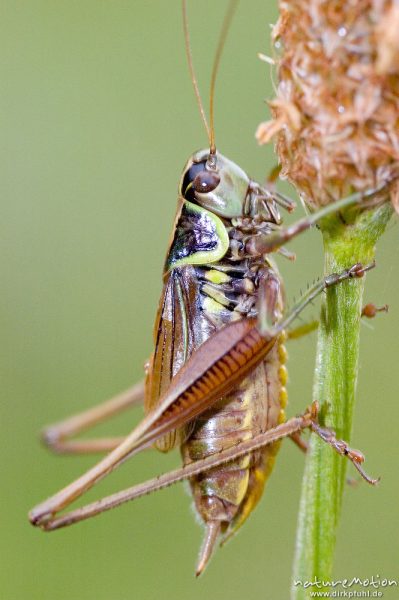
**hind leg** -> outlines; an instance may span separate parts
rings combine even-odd
[[[64,420],[46,427],[42,433],[42,439],[47,446],[56,453],[83,454],[103,452],[107,452],[115,448],[123,441],[124,437],[116,437],[76,440],[71,440],[70,438],[86,430],[90,429],[98,423],[103,422],[124,411],[135,406],[143,403],[144,393],[144,382],[140,382],[125,391],[110,399],[98,405],[83,412],[74,415]]]

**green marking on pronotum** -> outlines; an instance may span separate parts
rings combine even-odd
[[[176,226],[175,236],[166,262],[167,270],[186,265],[203,265],[220,261],[226,253],[229,247],[229,237],[225,226],[222,221],[218,216],[204,208],[185,200],[182,209],[181,214]],[[196,226],[199,232],[206,233],[209,237],[209,249],[196,249],[195,240],[191,239],[189,243],[187,243],[188,236],[192,236],[192,229],[191,227],[184,231],[184,220],[187,219],[197,220]],[[183,248],[188,249],[188,254],[180,259],[179,255]]]

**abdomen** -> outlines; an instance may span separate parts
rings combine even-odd
[[[284,421],[284,409],[286,402],[285,384],[286,380],[284,339],[281,335],[263,362],[231,393],[217,402],[213,407],[196,419],[188,439],[182,445],[182,452],[184,463],[197,461],[235,445],[271,428]],[[221,524],[221,530],[229,536],[242,524],[253,509],[262,494],[265,482],[272,469],[278,445],[274,444],[194,477],[190,482],[192,493],[197,511],[205,523],[217,521]]]

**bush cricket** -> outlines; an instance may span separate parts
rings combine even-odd
[[[362,470],[363,456],[318,423],[316,403],[298,417],[285,420],[286,392],[286,331],[305,306],[323,290],[363,275],[375,265],[349,265],[343,273],[332,274],[314,285],[289,312],[285,315],[281,278],[270,254],[275,251],[287,254],[282,245],[330,214],[383,192],[384,186],[353,195],[308,216],[284,230],[278,207],[291,211],[296,204],[272,188],[253,182],[242,169],[216,149],[214,126],[214,89],[223,46],[237,1],[231,1],[223,24],[212,72],[208,123],[199,92],[190,49],[186,4],[183,0],[183,20],[189,69],[210,147],[194,153],[185,166],[179,185],[177,212],[163,271],[163,288],[154,330],[155,350],[146,367],[146,380],[107,402],[46,429],[43,439],[57,452],[109,452],[101,461],[72,483],[33,509],[30,514],[31,523],[48,531],[72,524],[185,478],[189,480],[196,509],[205,525],[205,537],[196,570],[197,576],[203,571],[218,540],[227,540],[242,525],[260,499],[282,438],[290,436],[300,444],[299,433],[308,427],[341,454],[348,457],[367,482],[377,483]],[[166,452],[179,445],[183,460],[183,467],[63,515],[57,514],[134,454],[150,446]],[[146,416],[127,437],[84,440],[69,439],[99,422],[143,401]]]

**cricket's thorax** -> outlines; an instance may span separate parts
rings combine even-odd
[[[231,222],[217,218],[186,203],[180,214],[166,264],[170,270],[169,277],[180,281],[181,288],[188,289],[192,285],[195,289],[195,306],[191,306],[190,332],[191,340],[187,344],[188,355],[197,348],[218,329],[231,321],[257,314],[257,300],[260,281],[270,273],[278,277],[275,266],[263,259],[237,256],[237,246],[240,236]],[[202,459],[209,455],[237,444],[281,423],[284,419],[284,409],[286,402],[285,384],[286,380],[284,336],[280,336],[266,358],[238,387],[190,424],[180,436],[182,454],[185,464]],[[190,482],[197,511],[205,522],[219,521],[226,535],[233,533],[243,523],[261,496],[266,479],[272,468],[278,444],[275,444],[192,478]],[[279,294],[276,304],[277,313],[282,310],[282,298]],[[220,235],[222,225],[227,234],[227,240]],[[201,263],[208,256],[213,258],[208,264]]]

